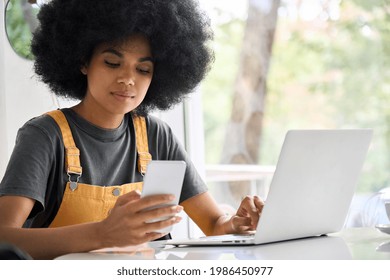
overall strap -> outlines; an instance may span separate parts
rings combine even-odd
[[[69,126],[68,122],[65,116],[61,110],[56,110],[46,113],[46,114],[50,116],[55,120],[59,127],[61,131],[64,144],[65,148],[65,168],[68,175],[75,174],[81,176],[82,172],[82,168],[80,164],[80,151],[76,146]]]
[[[145,118],[141,116],[133,115],[133,122],[135,130],[136,138],[136,142],[138,157],[138,170],[142,175],[146,174],[146,169],[148,164],[152,159],[152,157],[150,153],[149,154],[148,146],[147,129],[146,122]]]

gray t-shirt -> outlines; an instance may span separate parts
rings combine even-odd
[[[56,215],[62,200],[65,186],[69,179],[64,167],[65,161],[64,147],[61,132],[55,121],[49,115],[42,115],[27,122],[18,132],[16,143],[4,176],[0,184],[0,195],[16,195],[28,197],[37,200],[25,226],[32,227],[48,227]],[[135,133],[131,115],[127,113],[122,123],[117,129],[103,129],[90,123],[78,115],[72,109],[62,109],[68,121],[75,142],[80,151],[80,159],[83,172],[79,182],[87,184],[102,186],[110,186],[143,181],[143,176],[137,171],[137,153],[135,139]],[[147,116],[146,120],[149,148],[153,160],[184,160],[187,165],[180,202],[206,191],[206,186],[182,146],[178,141],[167,124],[153,116]]]

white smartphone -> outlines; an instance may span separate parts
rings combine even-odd
[[[178,205],[180,196],[186,168],[186,163],[183,161],[161,161],[153,160],[148,164],[144,180],[143,187],[141,197],[144,197],[152,195],[165,194],[171,194],[175,195],[175,199],[171,203],[167,204],[163,204],[150,208],[144,210],[148,210],[171,205]],[[155,231],[157,232],[168,233],[172,230],[172,226]],[[170,218],[170,216],[154,219],[147,222],[154,222],[164,220]]]

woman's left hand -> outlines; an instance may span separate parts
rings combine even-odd
[[[246,196],[242,201],[235,215],[230,218],[228,222],[230,227],[227,231],[230,233],[242,233],[255,230],[257,226],[262,210],[264,206],[264,202],[257,196]]]

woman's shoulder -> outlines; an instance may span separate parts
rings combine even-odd
[[[145,116],[146,121],[151,124],[154,125],[164,126],[168,126],[168,124],[160,118],[154,115],[149,114]]]
[[[149,115],[145,116],[146,121],[148,130],[149,132],[152,131],[157,132],[160,134],[170,135],[172,134],[172,130],[168,123],[156,116],[152,115]]]
[[[59,128],[57,124],[52,117],[51,117],[45,113],[40,115],[39,115],[32,118],[25,123],[19,130],[19,134],[26,134],[30,136],[31,137],[43,137],[51,139],[51,140],[58,137],[61,133]]]

